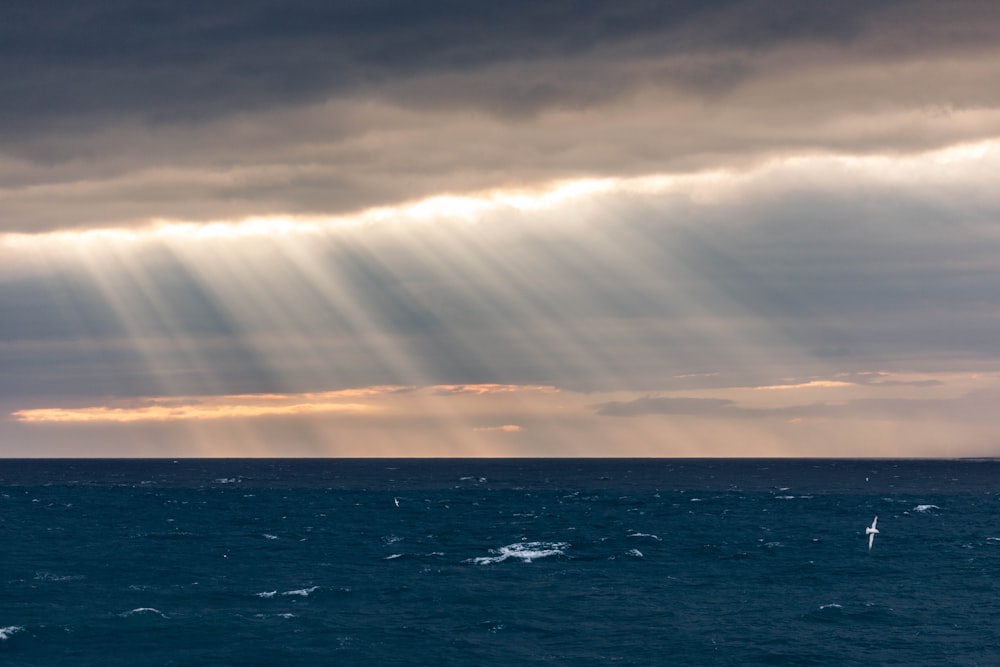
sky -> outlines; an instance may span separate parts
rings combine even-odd
[[[283,1],[16,0],[0,6],[0,457],[362,456],[367,457],[1000,457],[1000,53],[1000,4],[985,1],[579,0],[480,2],[387,0]]]

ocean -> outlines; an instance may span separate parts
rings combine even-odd
[[[21,666],[254,665],[1000,665],[1000,462],[992,460],[683,460],[672,459],[208,460],[0,460],[0,664]],[[870,551],[865,529],[878,514],[878,531]]]

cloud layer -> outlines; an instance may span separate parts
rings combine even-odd
[[[0,7],[0,411],[0,439],[17,451],[66,455],[69,428],[84,452],[109,453],[107,433],[131,433],[141,453],[269,454],[280,440],[298,454],[523,455],[955,454],[988,452],[1000,358],[1000,199],[992,176],[1000,170],[1000,9],[980,2],[590,2],[481,4],[438,2],[299,3],[252,0],[239,3],[57,2]]]
[[[0,230],[29,231],[138,224],[159,219],[202,221],[280,214],[331,214],[451,193],[526,186],[570,178],[671,173],[746,164],[803,151],[857,154],[908,153],[996,136],[999,125],[995,38],[1000,12],[985,3],[883,3],[685,2],[665,4],[518,3],[490,9],[453,3],[332,4],[257,2],[231,4],[61,3],[5,8],[0,18],[5,103],[0,110]]]

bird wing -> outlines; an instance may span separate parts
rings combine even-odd
[[[869,537],[869,550],[873,549],[872,548],[875,534],[870,532]]]
[[[871,527],[873,530],[874,528],[875,530],[878,519],[878,515],[876,515],[873,520]]]

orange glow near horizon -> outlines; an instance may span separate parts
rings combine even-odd
[[[481,385],[434,385],[422,389],[392,385],[365,387],[323,392],[310,392],[290,394],[242,394],[217,396],[153,397],[78,408],[52,407],[21,409],[10,414],[15,421],[31,424],[56,423],[125,423],[151,421],[194,421],[242,418],[320,415],[363,415],[399,413],[398,404],[422,395],[415,401],[425,408],[427,396],[440,399],[489,396],[500,394],[531,393],[558,393],[554,387],[485,384]],[[511,432],[522,430],[519,426],[504,425],[473,428],[482,431],[498,430]]]

